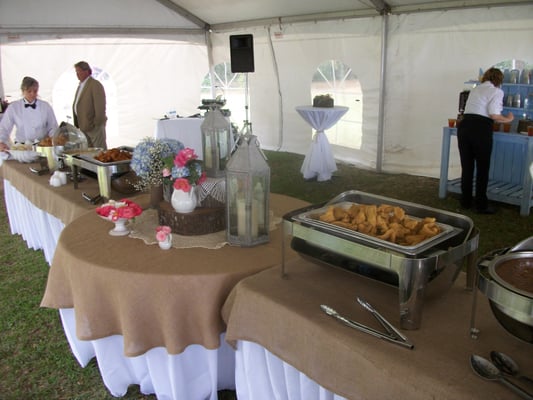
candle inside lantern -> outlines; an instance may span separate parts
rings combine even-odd
[[[244,236],[246,233],[246,202],[244,198],[239,198],[236,200],[237,204],[237,214],[238,236]]]

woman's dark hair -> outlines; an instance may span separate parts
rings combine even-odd
[[[487,70],[483,75],[481,81],[482,83],[488,81],[493,82],[494,86],[498,87],[502,84],[504,76],[502,71],[500,69],[492,67]]]

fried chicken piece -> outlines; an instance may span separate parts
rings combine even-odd
[[[320,215],[319,218],[320,221],[331,223],[335,221],[336,220],[334,212],[334,206],[330,206],[326,211],[326,212]]]

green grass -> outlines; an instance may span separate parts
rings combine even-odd
[[[97,365],[94,360],[85,368],[80,367],[71,352],[63,331],[57,310],[39,308],[45,286],[49,267],[40,251],[29,250],[20,236],[10,234],[8,222],[3,201],[0,204],[0,396],[1,400],[52,399],[84,400],[113,399],[103,384]],[[339,169],[330,182],[305,181],[300,172],[303,156],[281,152],[266,152],[272,172],[271,188],[272,192],[287,194],[314,203],[323,202],[347,190],[353,189],[426,205],[454,212],[458,211],[458,199],[449,195],[447,199],[438,199],[438,179],[395,174],[379,174],[338,163]],[[533,234],[533,216],[521,217],[517,206],[498,204],[499,210],[496,215],[479,215],[468,212],[480,232],[479,255],[484,254],[492,250],[509,247]],[[155,396],[144,396],[134,384],[123,399],[155,399]],[[231,400],[235,398],[233,391],[219,392],[219,399]],[[3,199],[3,189],[0,193]]]

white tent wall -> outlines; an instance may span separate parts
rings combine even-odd
[[[262,26],[211,32],[214,64],[230,61],[229,35],[249,32],[254,35],[255,72],[250,74],[250,119],[263,147],[305,154],[311,144],[312,130],[296,113],[295,106],[311,103],[310,86],[312,75],[319,64],[329,59],[338,59],[350,66],[362,85],[363,95],[363,135],[360,149],[333,146],[336,158],[365,168],[375,168],[381,155],[381,169],[386,172],[405,173],[435,177],[439,175],[442,129],[448,117],[456,116],[459,92],[464,88],[463,81],[477,77],[478,70],[508,59],[520,59],[533,63],[533,4],[418,13]],[[161,21],[160,28],[144,22],[139,13],[129,23],[124,13],[123,33],[105,34],[118,20],[118,0],[110,0],[114,17],[105,17],[101,26],[91,25],[94,34],[82,33],[91,19],[83,20],[70,30],[38,35],[25,33],[24,26],[38,23],[46,30],[59,26],[68,27],[47,4],[36,2],[33,6],[44,5],[52,21],[19,19],[17,34],[4,33],[0,38],[0,96],[8,94],[18,98],[20,81],[24,75],[34,76],[41,84],[40,95],[51,102],[56,82],[79,60],[85,60],[108,73],[114,83],[115,99],[108,107],[116,107],[115,120],[110,119],[110,145],[133,145],[144,136],[153,134],[156,118],[173,108],[182,116],[196,113],[200,98],[200,85],[209,68],[204,34],[147,34],[150,29],[178,29],[178,20],[157,2],[155,10]],[[384,17],[387,21],[385,78],[383,115],[379,113],[382,32]],[[0,3],[2,28],[10,28],[3,12],[20,10],[23,5],[17,0],[7,0]],[[452,169],[457,173],[459,164],[456,152],[452,152]],[[144,10],[141,0],[133,0],[131,8]],[[383,117],[383,132],[378,131]],[[381,137],[384,150],[378,148]],[[128,26],[137,26],[128,33]]]
[[[364,90],[364,112],[365,117],[364,134],[365,142],[360,150],[348,149],[335,146],[335,152],[338,159],[345,159],[355,164],[370,165],[375,159],[379,93],[379,78],[381,17],[347,21],[333,21],[318,23],[297,24],[280,27],[248,29],[245,33],[254,34],[254,50],[255,72],[249,74],[250,88],[250,116],[254,131],[265,148],[282,150],[303,154],[309,148],[312,138],[312,129],[295,111],[296,106],[310,104],[312,100],[310,88],[313,75],[320,64],[331,59],[337,59],[352,67]],[[213,42],[215,63],[230,62],[228,46],[230,33],[214,35]],[[279,74],[279,95],[276,69]]]
[[[456,116],[459,92],[465,87],[464,81],[477,78],[478,70],[509,59],[521,59],[533,63],[533,49],[530,42],[533,37],[533,7],[518,6],[466,10],[444,11],[388,16],[387,54],[383,135],[383,156],[382,171],[439,177],[442,128],[447,122],[447,118]],[[381,67],[381,17],[376,17],[271,27],[273,55],[269,47],[269,31],[267,27],[254,28],[236,32],[213,33],[214,63],[229,62],[229,35],[248,33],[254,34],[255,72],[250,74],[250,114],[255,134],[259,136],[262,146],[302,154],[310,147],[311,129],[296,113],[295,106],[309,104],[311,78],[317,66],[323,61],[334,58],[343,61],[351,67],[362,84],[364,98],[363,121],[363,140],[361,149],[351,149],[333,146],[336,158],[362,167],[375,168],[378,151],[379,72]],[[458,174],[459,164],[456,152],[452,152],[451,174]],[[274,64],[278,64],[281,98],[278,93]],[[283,32],[283,38],[277,39],[273,32]],[[282,103],[282,114],[278,111]]]
[[[390,16],[388,48],[384,122],[384,161],[383,170],[435,177],[439,176],[441,155],[442,129],[447,123],[447,118],[457,116],[459,92],[468,86],[463,82],[478,78],[479,68],[485,69],[504,60],[518,59],[533,63],[533,7],[499,7],[490,9],[439,12],[394,16]],[[453,145],[451,155],[451,175],[460,176],[457,147]]]
[[[175,110],[181,115],[190,115],[198,112],[197,108],[200,103],[200,85],[209,68],[203,34],[184,41],[171,39],[149,38],[106,39],[102,38],[39,40],[28,38],[0,42],[0,61],[5,94],[14,99],[20,98],[20,82],[25,75],[35,77],[40,83],[40,97],[52,103],[58,121],[73,121],[66,116],[71,116],[71,106],[77,83],[73,65],[78,61],[85,60],[95,69],[100,68],[108,74],[113,85],[106,88],[108,123],[108,146],[113,147],[123,145],[135,146],[143,137],[154,135],[157,117],[162,117],[168,110]],[[58,82],[70,76],[69,98],[59,105],[56,95]]]

